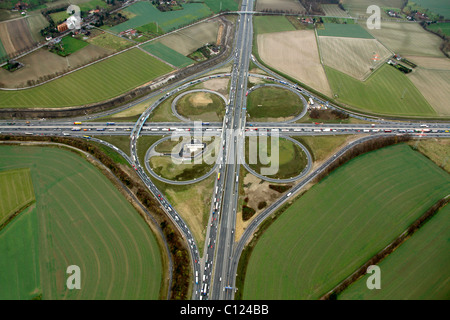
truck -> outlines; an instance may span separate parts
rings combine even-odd
[[[220,180],[220,177],[221,173],[218,173],[218,177],[217,180]]]
[[[74,125],[81,125],[83,123],[81,122],[74,122]]]
[[[314,102],[312,98],[309,98],[309,101],[310,105],[314,105]]]
[[[74,127],[70,130],[73,131],[81,131],[81,128],[77,127]]]
[[[115,125],[115,122],[108,122],[105,124],[109,126],[110,125]]]

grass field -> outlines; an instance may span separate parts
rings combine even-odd
[[[309,151],[312,157],[314,162],[318,161],[322,161],[328,158],[334,153],[336,149],[340,148],[348,141],[349,137],[348,135],[337,135],[335,136],[314,136],[292,137],[296,140],[303,144]]]
[[[159,42],[151,42],[141,46],[141,48],[150,53],[161,59],[178,68],[183,68],[195,63],[196,62],[172,49]]]
[[[151,167],[157,175],[170,180],[179,181],[184,181],[196,179],[201,177],[210,171],[214,165],[210,165],[203,163],[199,164],[189,163],[174,163],[170,157],[162,157],[154,156],[149,161]]]
[[[444,57],[443,53],[440,51],[439,47],[442,41],[439,37],[425,30],[418,23],[405,23],[383,22],[381,29],[368,30],[373,36],[381,42],[384,46],[398,54],[403,55],[431,56],[438,57]],[[364,23],[362,27],[367,28]]]
[[[319,44],[320,54],[324,65],[331,67],[348,75],[360,80],[364,80],[366,78],[372,73],[371,68],[376,68],[387,61],[387,59],[393,54],[375,39],[348,38],[344,37],[329,37],[321,36],[319,39]],[[374,62],[374,56],[378,54],[378,60]]]
[[[209,7],[212,12],[217,13],[221,12],[222,11],[235,11],[239,10],[239,0],[223,0],[219,1],[215,0],[204,0],[204,3]]]
[[[61,39],[61,44],[64,49],[65,52],[69,54],[75,53],[77,51],[89,45],[90,44],[86,42],[70,36],[66,36]]]
[[[270,176],[270,178],[286,179],[294,177],[300,174],[307,164],[306,156],[300,147],[287,139],[280,138],[278,142],[279,144],[278,157],[273,165],[271,161],[270,163],[272,152],[271,153],[272,145],[271,138],[267,138],[267,145],[262,145],[259,139],[257,145],[258,149],[256,150],[257,154],[256,159],[258,163],[250,163],[250,158],[249,154],[251,149],[249,137],[246,137],[245,152],[246,162],[252,170],[260,174],[262,168],[268,168],[272,165],[278,166],[276,174]],[[268,164],[261,163],[261,157],[260,159],[261,151],[263,155],[267,155],[269,162]]]
[[[35,197],[29,168],[4,171],[0,171],[0,226],[13,214],[36,199]]]
[[[243,299],[317,299],[349,275],[406,229],[406,227],[421,215],[433,204],[448,193],[450,186],[450,176],[421,154],[412,150],[409,146],[403,144],[385,148],[359,156],[336,170],[293,203],[264,233],[256,244],[251,255],[247,269],[243,294]]]
[[[317,29],[317,34],[320,36],[342,37],[371,39],[374,37],[358,24],[344,24],[324,23],[324,29]]]
[[[447,204],[444,208],[440,209],[433,218],[429,221],[410,238],[378,265],[382,271],[381,290],[369,290],[366,285],[367,275],[361,278],[341,293],[337,298],[344,300],[416,300],[450,300],[450,286],[448,274],[448,267],[450,260],[448,253],[450,249],[450,232],[450,205]]]
[[[94,37],[90,37],[87,41],[91,44],[110,50],[114,51],[112,52],[117,52],[127,48],[133,45],[133,42],[129,41],[124,38],[116,36],[113,35],[105,32]]]
[[[102,101],[112,98],[150,81],[173,70],[172,68],[138,49],[134,49],[120,54],[51,82],[35,88],[14,92],[0,91],[0,108],[19,108],[42,107],[53,108],[82,105]]]
[[[263,87],[251,92],[248,96],[247,109],[248,116],[247,121],[272,121],[275,119],[279,119],[288,120],[301,113],[303,109],[303,104],[300,98],[294,93],[289,90],[268,86],[270,87]]]
[[[1,60],[6,59],[7,53],[1,41],[1,38],[0,40],[0,61],[3,61]]]
[[[436,32],[440,32],[447,36],[450,36],[450,22],[446,22],[448,23],[437,23],[428,25],[427,28]]]
[[[41,296],[40,272],[38,267],[39,263],[38,228],[39,228],[38,219],[36,212],[36,208],[33,204],[9,223],[7,227],[0,231],[0,267],[2,271],[0,274],[0,283],[2,288],[0,295],[0,300],[30,300]]]
[[[164,13],[155,8],[149,1],[140,1],[126,8],[124,11],[134,13],[136,16],[125,22],[111,28],[110,31],[117,33],[128,29],[135,28],[145,25],[151,22],[155,23],[166,32],[169,32],[193,22],[209,16],[212,14],[208,6],[204,3],[189,3],[183,5],[183,10],[169,11]]]
[[[338,95],[337,100],[353,107],[359,110],[377,114],[407,116],[426,116],[431,117],[436,115],[435,111],[413,84],[403,73],[390,66],[385,64],[364,82],[359,81],[351,77],[333,69],[325,66],[325,70],[327,74],[330,85],[334,93]]]
[[[225,103],[218,95],[207,92],[195,92],[187,94],[179,99],[176,107],[179,114],[192,120],[193,121],[222,121],[225,114]]]
[[[0,154],[0,169],[5,170],[27,167],[31,168],[31,176],[36,196],[36,204],[0,232],[0,264],[2,272],[0,278],[0,294],[2,299],[29,298],[40,294],[44,300],[63,299],[158,299],[163,274],[160,250],[155,237],[146,224],[133,207],[107,178],[95,167],[73,152],[56,148],[40,147],[2,146]],[[66,270],[69,265],[78,265],[81,270],[81,290],[68,290],[66,286]]]
[[[409,1],[415,3],[423,8],[429,9],[431,11],[436,14],[443,15],[446,19],[450,19],[450,7],[448,1],[444,0],[415,0],[413,1]]]
[[[292,31],[297,30],[289,21],[286,17],[282,16],[255,16],[253,19],[255,36],[266,33],[280,32],[285,31]]]

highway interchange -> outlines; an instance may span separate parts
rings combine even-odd
[[[94,140],[113,149],[122,155],[135,169],[139,177],[158,200],[165,211],[179,229],[189,247],[193,272],[192,299],[230,300],[234,298],[237,265],[243,248],[262,221],[292,197],[324,170],[337,158],[355,145],[377,137],[404,134],[431,137],[450,137],[450,124],[441,122],[395,122],[353,113],[349,114],[353,117],[372,122],[365,124],[342,124],[300,123],[294,122],[305,115],[307,104],[302,96],[303,109],[299,117],[287,122],[246,123],[246,103],[248,76],[262,77],[274,82],[278,86],[303,94],[314,99],[316,103],[339,109],[260,65],[251,54],[253,38],[252,14],[253,0],[243,0],[236,31],[233,53],[226,61],[215,67],[216,69],[233,60],[232,72],[204,77],[205,72],[213,71],[213,68],[170,85],[163,89],[164,95],[148,107],[136,122],[107,123],[96,119],[121,111],[160,94],[160,92],[153,93],[135,102],[114,110],[68,120],[12,120],[0,122],[0,133],[8,135],[37,135],[83,137]],[[212,135],[221,141],[222,148],[217,157],[217,164],[204,178],[213,174],[218,174],[212,193],[209,222],[207,226],[204,252],[200,253],[190,229],[181,216],[155,185],[145,171],[147,160],[138,158],[137,141],[141,135],[167,135],[175,132],[181,134]],[[246,229],[240,239],[235,239],[236,212],[239,196],[239,179],[241,164],[245,165],[244,152],[245,137],[255,135],[274,135],[290,139],[289,136],[308,135],[336,135],[347,134],[362,135],[359,139],[347,145],[311,172],[311,157],[308,157],[308,167],[298,176],[287,181],[296,183],[288,193],[283,195],[254,219]],[[229,99],[226,103],[226,113],[222,123],[201,124],[181,118],[179,122],[146,122],[152,112],[161,103],[178,92],[203,81],[221,77],[230,77],[230,88]],[[104,135],[130,135],[130,157],[115,146],[100,139],[92,138],[92,134],[98,138]],[[271,76],[248,74],[250,59]]]

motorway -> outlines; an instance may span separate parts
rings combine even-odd
[[[110,111],[69,120],[60,120],[0,121],[0,134],[9,135],[16,135],[84,137],[106,145],[121,154],[134,168],[151,193],[157,198],[165,212],[173,221],[185,239],[189,247],[194,278],[192,299],[212,299],[216,300],[233,299],[236,290],[235,283],[237,265],[244,246],[263,220],[281,206],[294,194],[298,192],[343,153],[357,144],[381,136],[408,134],[424,137],[450,137],[450,124],[439,122],[394,122],[381,119],[373,119],[362,114],[350,113],[350,116],[372,122],[365,124],[348,124],[294,123],[302,117],[295,117],[292,121],[282,122],[246,123],[246,103],[248,76],[262,77],[296,93],[301,93],[330,108],[339,108],[321,100],[305,90],[268,70],[265,70],[270,76],[248,74],[250,60],[259,65],[251,54],[253,38],[252,14],[253,0],[243,0],[239,15],[232,55],[224,62],[203,72],[168,86],[163,90],[149,95],[138,101]],[[139,159],[137,155],[137,142],[140,136],[145,135],[167,136],[174,133],[213,136],[220,140],[221,150],[218,155],[216,165],[207,175],[217,172],[217,178],[214,186],[203,254],[201,255],[189,228],[180,215],[154,184],[144,169],[147,164],[147,159]],[[284,195],[255,218],[237,243],[235,237],[236,213],[239,196],[239,177],[241,164],[245,165],[245,136],[274,135],[289,139],[289,136],[303,135],[312,136],[348,134],[361,135],[361,138],[346,146],[324,162],[320,167],[311,172],[312,159],[308,156],[308,167],[300,175],[289,180],[296,183],[289,193]],[[152,123],[147,121],[152,111],[160,104],[180,91],[203,81],[220,77],[230,77],[230,93],[223,122],[201,123],[182,118],[180,122],[164,122]],[[149,106],[136,122],[109,122],[93,120],[131,107],[136,104],[161,94],[162,91],[163,96]],[[100,139],[104,135],[130,135],[130,157],[124,151]],[[233,60],[233,67],[231,73],[201,76],[222,66]],[[303,103],[302,116],[306,113],[306,100],[301,95]],[[141,165],[140,160],[145,160],[145,165]],[[83,121],[90,118],[90,122]]]

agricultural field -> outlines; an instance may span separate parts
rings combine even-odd
[[[183,5],[183,10],[169,11],[164,13],[160,11],[149,2],[145,1],[140,1],[124,9],[123,11],[133,13],[135,16],[127,21],[111,28],[109,30],[116,33],[145,25],[151,22],[157,23],[159,27],[165,32],[169,32],[176,29],[211,15],[212,13],[207,5],[203,3],[188,3]]]
[[[133,49],[121,54],[120,54],[68,75],[56,80],[37,87],[16,92],[0,91],[0,108],[13,108],[40,107],[53,108],[82,105],[106,100],[115,97],[136,87],[152,80],[173,70],[169,66],[153,57],[138,49]]]
[[[430,139],[414,141],[409,142],[413,149],[417,150],[423,154],[427,157],[432,161],[449,173],[450,173],[450,155],[448,151],[450,147],[450,139],[438,139],[434,138]]]
[[[172,49],[166,46],[160,42],[150,42],[141,46],[142,49],[159,58],[165,61],[171,65],[177,68],[182,68],[186,67],[195,63],[196,62]]]
[[[194,121],[222,121],[225,114],[225,103],[218,95],[207,92],[195,92],[187,94],[179,99],[176,106],[177,112],[181,115]]]
[[[0,79],[1,87],[13,88],[29,86],[27,81],[37,81],[52,77],[57,73],[65,72],[82,66],[88,63],[111,54],[111,51],[92,45],[88,45],[82,49],[66,57],[62,57],[56,54],[52,53],[45,49],[40,49],[17,60],[25,65],[24,67],[12,73],[4,69],[0,68]]]
[[[253,19],[254,29],[255,35],[260,35],[266,33],[271,33],[287,31],[292,31],[297,30],[289,21],[285,16],[254,16]]]
[[[444,0],[413,0],[415,1],[410,1],[408,2],[413,2],[423,8],[429,9],[431,11],[436,14],[444,16],[445,19],[450,19],[450,9],[448,1]]]
[[[345,143],[349,142],[350,139],[354,139],[354,137],[347,135],[338,135],[334,136],[311,136],[293,137],[293,139],[297,140],[307,148],[313,158],[313,162],[320,162],[327,159],[339,149],[344,146]]]
[[[210,9],[213,13],[218,13],[224,11],[238,11],[239,9],[239,0],[223,0],[219,1],[215,0],[203,0],[203,1]]]
[[[253,152],[258,152],[256,156],[256,163],[254,163],[250,157],[251,141],[249,137],[246,137],[245,148],[245,160],[249,167],[257,173],[261,174],[261,169],[273,166],[277,166],[277,171],[275,174],[270,176],[271,178],[286,179],[294,177],[300,174],[307,164],[307,159],[302,149],[291,141],[280,137],[278,140],[278,159],[274,159],[275,163],[270,162],[272,153],[271,151],[272,145],[272,138],[267,138],[265,145],[261,143],[261,137],[258,138],[257,149]],[[268,164],[263,164],[260,158],[260,154],[267,155],[269,162]],[[277,147],[277,144],[273,145]]]
[[[36,13],[32,12],[33,13],[28,13],[27,20],[29,26],[30,32],[35,42],[39,42],[45,39],[41,36],[40,30],[48,26],[50,24],[49,23],[45,17],[39,12]]]
[[[268,65],[294,78],[312,88],[331,97],[331,90],[323,67],[321,63],[314,30],[298,30],[298,31],[258,35],[257,41],[258,45],[258,53],[262,61]]]
[[[36,43],[32,36],[26,19],[18,19],[4,22],[0,22],[0,41],[2,42],[4,49],[8,55],[13,55],[18,52],[28,48],[32,48]]]
[[[86,42],[76,38],[70,36],[66,36],[61,39],[61,45],[63,48],[65,53],[70,54],[74,53],[89,45],[90,44]]]
[[[0,264],[2,271],[0,278],[0,286],[5,289],[0,291],[1,299],[23,299],[40,298],[46,300],[75,299],[159,299],[163,276],[162,257],[157,241],[149,227],[126,199],[106,177],[94,166],[77,154],[63,149],[44,147],[3,146],[0,155],[0,170],[7,170],[26,167],[31,168],[31,176],[37,202],[0,232]],[[78,265],[81,271],[81,290],[68,290],[65,284],[68,276],[65,271],[69,265]]]
[[[438,115],[449,117],[450,115],[450,70],[435,70],[418,67],[415,71],[407,76],[428,102],[431,105]]]
[[[297,95],[289,90],[269,86],[256,89],[255,91],[250,92],[248,96],[247,109],[248,116],[247,121],[284,121],[289,120],[301,113],[303,109],[303,102]]]
[[[324,29],[317,29],[318,36],[339,37],[357,38],[368,39],[373,39],[374,37],[358,24],[345,24],[327,23],[323,23]]]
[[[349,12],[353,17],[364,16],[370,16],[370,14],[367,14],[367,8],[372,5],[376,5],[380,7],[399,8],[401,7],[404,1],[402,0],[343,0],[343,5],[345,9],[349,11]]]
[[[317,299],[330,290],[398,236],[414,221],[438,200],[447,194],[450,186],[450,175],[437,166],[421,154],[412,150],[408,145],[402,144],[385,148],[359,156],[337,169],[295,201],[272,224],[261,236],[253,249],[247,268],[243,293],[243,299]]]
[[[31,203],[31,202],[35,200],[34,192],[29,168],[25,168],[21,169],[0,171],[0,223],[0,227],[3,227],[3,223],[12,215]]]
[[[355,109],[360,111],[383,115],[411,116],[432,117],[438,115],[435,111],[405,74],[386,64],[377,70],[364,82],[359,81],[343,73],[326,66],[324,67],[327,74],[330,85],[333,91],[333,96],[339,101]]]
[[[104,32],[95,36],[91,36],[87,41],[91,44],[99,47],[104,48],[112,52],[118,52],[127,48],[135,44],[134,43],[122,37],[115,36],[109,33]]]
[[[450,36],[450,22],[445,22],[447,23],[436,23],[428,25],[427,28],[428,29],[432,30],[432,31],[441,33],[447,36]]]
[[[413,23],[405,23],[383,22],[382,28],[378,29],[368,30],[375,38],[381,42],[384,46],[398,54],[403,55],[423,56],[440,57],[444,57],[443,53],[440,51],[439,47],[442,41],[439,37],[423,29],[419,24]],[[364,25],[365,28],[368,28]]]
[[[256,11],[262,11],[275,12],[280,11],[292,13],[296,13],[303,14],[307,12],[299,0],[256,0]]]
[[[184,29],[177,32],[163,37],[158,41],[168,47],[176,51],[185,56],[190,54],[203,46],[207,43],[211,44],[217,42],[218,32],[220,23],[216,20],[208,21],[201,23],[195,25]]]
[[[0,61],[3,61],[7,55],[7,53],[1,41],[1,38],[0,41]]]
[[[333,4],[322,4],[321,6],[326,16],[337,17],[346,18],[350,16],[337,5]]]
[[[359,80],[365,80],[372,72],[371,68],[375,69],[385,62],[391,57],[392,53],[375,39],[348,38],[342,37],[335,37],[321,36],[319,39],[319,49],[323,64],[342,72]]]
[[[381,290],[368,290],[366,285],[367,275],[361,278],[341,293],[337,298],[344,300],[424,300],[450,300],[450,286],[448,276],[448,266],[450,262],[448,253],[450,249],[449,235],[450,225],[449,221],[450,209],[448,204],[437,212],[435,216],[422,227],[410,238],[386,258],[378,264],[382,273],[382,279]]]

